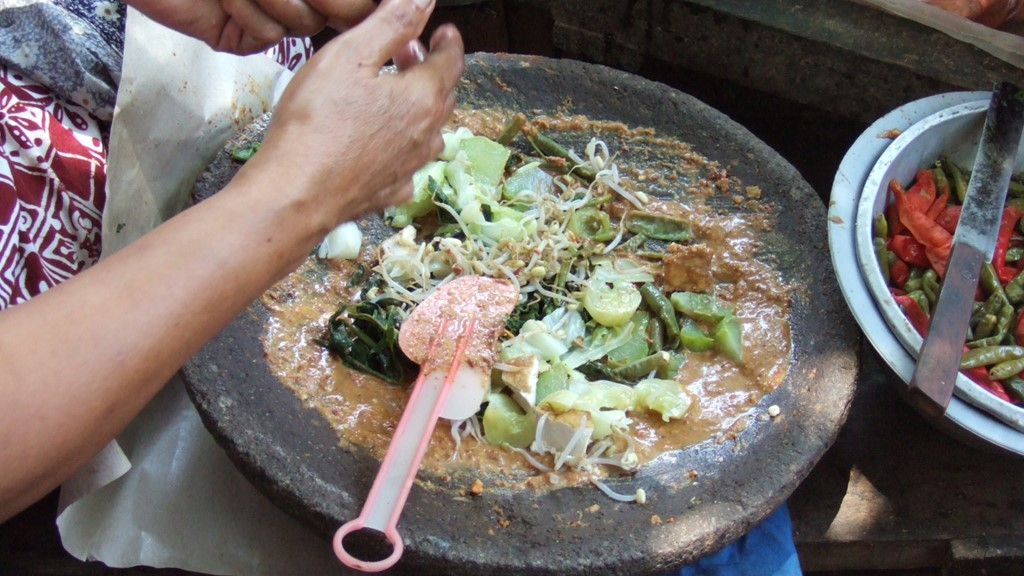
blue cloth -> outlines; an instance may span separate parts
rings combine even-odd
[[[787,506],[783,504],[763,521],[737,540],[715,553],[705,557],[675,573],[679,576],[800,576],[802,572],[794,544],[791,521]]]

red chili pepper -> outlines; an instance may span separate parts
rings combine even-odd
[[[905,234],[900,234],[892,236],[889,247],[899,259],[908,264],[919,267],[926,267],[931,264],[925,252],[925,246],[910,236]]]
[[[902,260],[898,259],[890,265],[890,281],[900,288],[904,286],[909,277],[909,266]]]
[[[943,228],[952,234],[954,233],[957,226],[962,208],[962,205],[948,205],[943,209],[935,220]]]
[[[928,209],[926,214],[935,221],[947,206],[949,198],[949,192],[948,187],[945,187],[943,191]],[[930,170],[927,174],[931,175]]]
[[[900,220],[900,209],[903,203],[903,199],[906,193],[900,194],[894,193],[894,201],[885,207],[885,213],[888,224],[888,228],[889,234],[899,234],[905,231],[905,227]],[[893,190],[893,184],[900,186],[894,180],[890,185],[890,190]]]
[[[940,277],[944,277],[945,269],[952,243],[952,234],[940,226],[923,211],[911,201],[912,195],[902,190],[898,183],[893,181],[890,186],[898,205],[899,218],[916,240],[925,246],[925,253],[931,265],[936,271]]]
[[[1002,284],[1006,284],[1016,276],[1021,270],[1020,266],[1011,266],[1006,263],[1006,254],[1017,223],[1022,214],[1019,209],[1012,205],[1005,208],[1001,219],[995,248],[993,253],[992,264],[998,278]]]
[[[1024,346],[1024,312],[1018,316],[1016,325],[1015,325],[1013,334],[1016,342],[1019,345]]]
[[[916,175],[912,185],[906,191],[909,201],[917,207],[922,212],[927,212],[936,200],[937,196],[933,173],[929,170],[919,170]]]
[[[962,370],[963,374],[978,385],[984,388],[1000,399],[1011,403],[1013,402],[1010,398],[1001,382],[991,378],[986,367],[981,366],[970,369]]]
[[[922,336],[926,335],[930,320],[914,299],[905,295],[899,295],[893,294],[895,300],[900,307],[911,324],[918,332]]]

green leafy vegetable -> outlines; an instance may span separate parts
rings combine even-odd
[[[667,215],[635,210],[630,212],[625,219],[625,226],[627,230],[635,234],[640,234],[655,239],[676,242],[684,242],[690,239],[691,233],[690,224],[685,220]]]
[[[342,306],[329,320],[327,337],[320,342],[334,353],[348,366],[356,370],[373,375],[391,384],[400,384],[417,368],[401,351],[398,342],[402,313],[397,304],[387,303],[361,302]]]
[[[250,144],[233,149],[230,155],[231,159],[238,162],[245,162],[251,159],[258,151],[261,145],[258,141]]]

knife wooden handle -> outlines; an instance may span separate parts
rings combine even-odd
[[[971,314],[971,310],[982,267],[987,258],[981,251],[967,244],[954,244],[949,259],[946,274],[909,387],[911,401],[931,416],[941,417],[949,404],[955,385]]]

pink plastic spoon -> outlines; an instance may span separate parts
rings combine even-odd
[[[337,530],[333,539],[334,554],[347,566],[366,572],[380,572],[396,564],[405,548],[396,524],[439,416],[456,419],[472,416],[479,408],[486,394],[487,384],[486,378],[494,361],[494,345],[498,333],[518,299],[518,291],[509,282],[479,277],[464,277],[455,280],[439,289],[416,308],[400,329],[400,344],[404,352],[422,366],[419,375],[360,515]],[[392,546],[391,554],[381,560],[367,560],[354,557],[345,547],[345,536],[364,529],[381,532]],[[443,358],[451,354],[445,371]],[[429,332],[429,346],[424,340]]]

